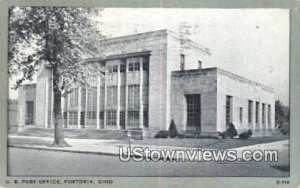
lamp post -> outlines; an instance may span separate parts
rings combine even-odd
[[[132,134],[130,130],[128,130],[127,135],[129,139],[129,148],[131,148],[131,140]]]

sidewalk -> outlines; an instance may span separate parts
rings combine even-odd
[[[122,143],[118,140],[109,140],[87,139],[77,139],[65,138],[66,142],[72,146],[70,147],[54,147],[50,146],[53,141],[53,138],[47,137],[39,137],[25,136],[9,135],[9,147],[26,148],[31,149],[46,150],[55,151],[70,152],[92,154],[118,156],[119,156],[119,147],[124,147],[124,151],[129,145],[125,143],[126,142]],[[244,150],[277,150],[279,151],[288,149],[289,140],[284,140],[282,141],[278,141],[270,143],[259,144],[248,146],[236,148],[230,148],[237,151],[237,154],[239,157]],[[182,147],[167,146],[145,145],[131,145],[131,147],[140,147],[144,148],[148,147],[150,151],[151,150],[198,150],[198,148]],[[203,148],[202,149],[208,150],[211,148]]]

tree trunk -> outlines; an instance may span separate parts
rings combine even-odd
[[[55,127],[54,134],[54,141],[52,145],[52,146],[65,147],[69,147],[70,145],[66,143],[65,138],[64,140],[63,127],[62,113],[61,102],[61,92],[58,87],[58,78],[59,76],[57,72],[57,68],[55,67],[54,66],[52,70],[53,72],[53,86],[54,100],[53,104],[54,122],[54,129]]]

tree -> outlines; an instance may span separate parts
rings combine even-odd
[[[287,119],[286,114],[285,116],[285,111],[284,107],[285,108],[280,100],[276,100],[275,103],[275,119],[276,123],[277,123],[281,124],[283,120]]]
[[[101,9],[91,8],[63,7],[14,7],[9,10],[9,45],[8,49],[9,67],[9,76],[18,76],[14,89],[17,89],[25,80],[32,80],[38,69],[44,66],[51,69],[53,74],[53,90],[54,98],[53,107],[55,134],[53,145],[60,146],[68,146],[64,139],[63,133],[61,111],[61,96],[65,96],[74,88],[80,85],[86,85],[89,78],[103,72],[98,64],[85,61],[86,58],[90,58],[96,55],[99,57],[102,53],[97,51],[97,39],[103,38],[96,17],[100,15]]]
[[[174,121],[172,118],[169,128],[169,133],[171,138],[176,138],[174,137],[178,136],[178,132]]]

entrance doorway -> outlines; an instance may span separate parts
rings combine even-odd
[[[187,130],[192,130],[201,131],[201,95],[199,94],[188,94],[187,96],[186,94],[187,110]]]

